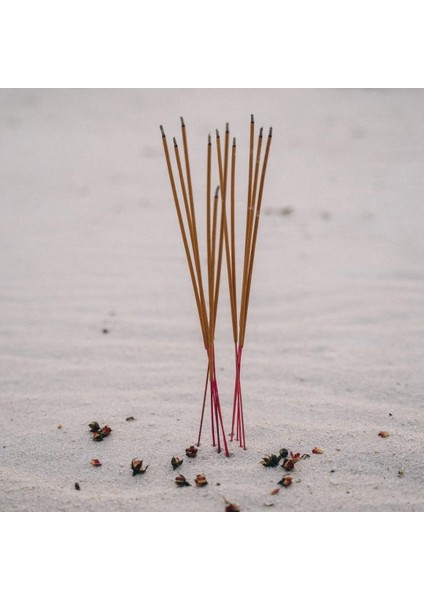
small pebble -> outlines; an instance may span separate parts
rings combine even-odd
[[[80,490],[80,486],[78,482],[75,482],[75,489],[79,491]]]

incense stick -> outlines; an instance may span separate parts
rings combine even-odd
[[[200,443],[208,386],[210,391],[211,411],[212,444],[218,446],[218,452],[221,452],[221,434],[224,443],[225,455],[229,455],[223,423],[216,377],[214,339],[218,301],[222,254],[223,224],[222,212],[220,221],[218,254],[216,258],[219,188],[215,192],[212,222],[211,221],[211,199],[210,195],[211,179],[211,141],[209,135],[208,144],[207,167],[207,259],[208,271],[209,315],[207,314],[202,276],[191,174],[189,154],[185,123],[181,116],[181,126],[184,152],[185,172],[184,172],[177,142],[174,137],[174,147],[176,164],[179,177],[191,247],[191,253],[189,246],[178,194],[173,173],[166,137],[162,126],[160,126],[169,177],[187,261],[189,269],[205,347],[208,357],[208,364],[198,437],[198,446]]]
[[[215,334],[219,301],[221,273],[224,248],[226,261],[235,357],[235,377],[231,433],[231,442],[236,428],[236,437],[241,447],[246,448],[241,379],[241,368],[247,321],[264,186],[272,136],[272,128],[270,128],[263,160],[262,155],[263,129],[260,129],[255,151],[255,121],[251,114],[250,126],[245,235],[240,300],[240,306],[237,305],[236,256],[236,141],[234,137],[230,153],[229,145],[230,133],[228,122],[225,129],[224,156],[222,156],[221,141],[218,129],[216,133],[216,144],[219,185],[212,200],[211,188],[212,182],[212,144],[210,134],[208,138],[206,165],[206,248],[208,299],[206,303],[202,274],[187,134],[185,123],[181,116],[181,129],[183,144],[184,166],[175,137],[174,150],[186,221],[185,226],[164,129],[160,126],[171,188],[188,265],[204,344],[208,357],[208,361],[197,444],[200,445],[208,389],[210,394],[211,427],[212,443],[221,452],[221,436],[226,456],[229,456],[223,422],[216,375]],[[227,196],[228,186],[230,202],[230,228],[227,219]]]
[[[248,191],[246,215],[246,223],[241,302],[239,315],[238,340],[235,344],[235,356],[236,370],[234,390],[233,408],[230,440],[233,441],[234,435],[234,430],[236,426],[236,440],[240,441],[240,446],[246,449],[244,421],[242,392],[241,387],[241,367],[246,328],[254,262],[265,178],[272,136],[272,128],[270,129],[261,171],[260,167],[263,132],[261,127],[257,143],[255,164],[253,173],[254,139],[254,118],[251,114],[249,153]],[[235,271],[232,276],[235,283]],[[232,259],[234,259],[234,251]],[[232,267],[232,271],[236,269]]]

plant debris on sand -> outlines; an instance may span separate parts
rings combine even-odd
[[[101,429],[99,423],[96,421],[92,421],[94,422],[89,423],[90,432],[92,433],[92,439],[97,442],[102,441],[105,437],[109,436],[112,431],[112,430],[108,425],[104,425]]]
[[[274,468],[277,467],[280,461],[288,456],[288,450],[284,448],[279,451],[278,455],[273,454],[264,456],[261,461],[261,464],[266,467],[270,467]]]
[[[181,459],[178,457],[172,457],[171,462],[173,469],[174,470],[183,464],[183,459]]]
[[[147,471],[148,466],[147,464],[144,468],[143,465],[143,460],[138,459],[134,458],[131,463],[131,468],[133,472],[132,475],[134,476],[138,474],[143,474]]]
[[[191,485],[182,474],[180,474],[175,478],[175,482],[178,487],[180,487],[191,486]]]

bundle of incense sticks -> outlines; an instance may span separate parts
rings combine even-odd
[[[272,134],[272,127],[269,131],[265,152],[261,163],[263,132],[262,127],[259,132],[255,162],[254,119],[252,114],[250,126],[249,161],[245,243],[240,307],[237,302],[236,275],[235,211],[236,179],[236,141],[234,137],[231,152],[230,183],[230,233],[228,227],[226,211],[230,156],[229,145],[230,135],[228,123],[225,131],[224,150],[222,154],[220,133],[216,130],[216,144],[219,181],[220,185],[216,190],[213,202],[211,196],[212,150],[211,136],[208,137],[207,153],[206,200],[207,277],[209,302],[207,311],[201,268],[186,128],[182,117],[181,122],[185,169],[182,164],[176,139],[174,137],[174,150],[186,219],[184,224],[179,194],[176,186],[165,133],[161,125],[162,138],[171,187],[192,283],[204,344],[208,358],[208,364],[197,443],[200,444],[208,388],[210,393],[212,442],[221,451],[221,434],[225,452],[228,457],[228,448],[223,423],[216,376],[214,343],[219,295],[223,247],[225,249],[235,356],[235,379],[231,433],[231,442],[234,438],[234,430],[241,447],[246,449],[241,383],[241,367],[256,245],[264,185]],[[221,212],[219,218],[219,194],[221,198]]]
[[[217,186],[213,201],[211,195],[212,151],[211,137],[208,138],[207,151],[207,173],[206,190],[207,224],[207,255],[208,309],[207,309],[202,275],[191,173],[186,128],[182,117],[181,124],[185,170],[182,163],[177,142],[174,137],[174,151],[180,185],[180,194],[178,193],[174,176],[165,133],[162,126],[160,127],[167,166],[176,210],[193,288],[204,344],[208,359],[208,364],[197,445],[200,444],[208,388],[210,392],[212,444],[221,452],[221,436],[226,457],[229,455],[221,409],[216,375],[214,341],[219,296],[225,221],[225,198],[221,194],[222,202],[219,203],[219,188]],[[185,212],[185,222],[181,208],[180,195],[182,196]],[[218,218],[220,203],[222,212]]]
[[[230,440],[233,441],[235,428],[236,440],[240,442],[240,446],[246,449],[246,445],[241,385],[241,373],[242,355],[245,339],[246,327],[255,254],[266,172],[272,137],[272,127],[269,131],[264,156],[261,163],[261,158],[263,138],[263,128],[260,128],[255,156],[255,127],[253,114],[251,115],[249,153],[248,184],[245,241],[240,309],[237,308],[236,285],[234,231],[235,160],[236,150],[235,139],[233,143],[233,155],[231,169],[231,249],[230,256],[227,255],[227,268],[230,282],[230,294],[235,352],[235,366],[236,370],[234,392],[232,420]]]

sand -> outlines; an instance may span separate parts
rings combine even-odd
[[[424,433],[424,320],[423,231],[424,91],[400,90],[4,90],[0,92],[0,282],[0,510],[5,511],[224,511],[224,497],[240,505],[242,511],[420,511],[424,509],[422,452]],[[239,145],[239,253],[244,216],[247,127],[252,111],[258,124],[275,129],[265,190],[245,348],[243,374],[247,451],[232,443],[230,459],[216,453],[210,444],[209,415],[197,458],[186,459],[184,449],[196,441],[206,363],[194,302],[162,152],[159,124],[163,124],[169,137],[179,134],[179,115],[186,116],[198,204],[203,204],[204,146],[207,134],[228,121]],[[224,277],[217,335],[218,376],[225,423],[230,426],[233,377],[231,325]],[[271,496],[284,470],[261,467],[261,456],[285,448],[307,454],[317,445],[325,451],[297,464],[291,487]],[[112,434],[101,443],[92,442],[87,424],[94,419],[113,428]],[[209,486],[177,488],[173,480],[179,471],[192,483],[197,473],[205,473]],[[133,478],[129,463],[137,456],[150,466],[145,474]],[[169,460],[174,454],[184,457],[183,467],[174,473]],[[91,458],[101,459],[102,467],[91,467]],[[390,437],[378,437],[380,430],[388,430]]]

